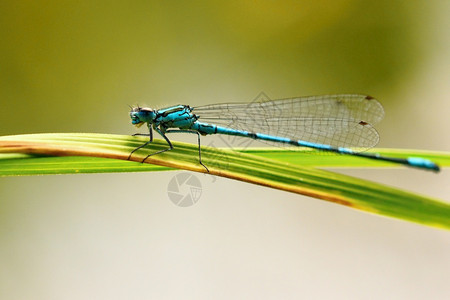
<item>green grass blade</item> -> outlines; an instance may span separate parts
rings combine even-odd
[[[244,153],[251,154],[270,159],[274,159],[288,163],[305,166],[322,167],[388,167],[405,168],[397,164],[381,161],[362,159],[354,156],[333,154],[319,155],[313,150],[308,149],[288,150],[281,148],[247,148],[245,149],[234,149],[237,151]],[[375,148],[365,152],[378,153],[384,156],[391,157],[405,158],[406,157],[420,157],[428,159],[436,163],[442,167],[446,167],[450,166],[450,153],[434,151],[395,149],[391,149]]]
[[[250,154],[252,150],[235,151],[204,147],[202,151],[203,162],[207,165],[212,175],[217,175],[314,197],[369,212],[393,217],[441,228],[450,229],[450,205],[444,202],[364,180],[309,167],[290,151],[268,149]],[[87,172],[152,171],[174,168],[201,172],[205,172],[204,168],[198,164],[198,150],[196,145],[181,143],[174,143],[174,150],[147,159],[148,164],[135,163],[140,161],[148,154],[168,147],[163,141],[156,140],[145,149],[139,150],[131,159],[136,162],[126,161],[130,152],[136,147],[145,142],[146,138],[103,134],[38,134],[0,137],[0,175],[59,174]],[[427,159],[433,157],[444,166],[449,166],[450,155],[445,153],[428,153]],[[328,156],[316,155],[307,159],[317,160],[316,165],[322,159],[343,159],[345,156]],[[374,162],[359,159],[358,166],[372,164]]]
[[[56,174],[102,173],[121,172],[136,172],[153,171],[172,170],[169,168],[152,164],[143,164],[136,162],[132,162],[121,160],[105,158],[84,156],[47,156],[28,154],[0,154],[0,176],[14,176],[33,175]]]

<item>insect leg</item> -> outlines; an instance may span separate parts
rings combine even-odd
[[[153,135],[152,128],[149,126],[148,125],[149,130],[149,134],[144,134],[136,133],[138,134],[133,134],[133,136],[143,135],[144,136],[149,136],[149,141],[138,147],[133,150],[129,155],[128,159],[129,161],[133,153],[141,148],[145,147],[153,141]]]
[[[173,149],[173,145],[172,144],[165,134],[157,127],[153,128],[163,137],[168,144],[169,146],[169,148],[161,150],[151,154],[147,155],[142,161],[143,164],[147,158],[156,154],[163,153],[161,152],[169,151]]]
[[[202,165],[206,170],[209,174],[209,169],[202,163],[201,159],[201,155],[200,138],[200,134],[198,131],[194,130],[185,129],[182,129],[178,130],[169,130],[165,132],[168,133],[190,133],[197,134],[198,138],[198,145],[199,161],[200,165]]]

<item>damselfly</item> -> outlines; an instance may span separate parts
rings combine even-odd
[[[439,171],[439,166],[428,159],[418,157],[398,158],[382,156],[377,153],[368,153],[362,152],[376,145],[379,140],[379,136],[373,125],[381,120],[384,115],[384,110],[380,103],[372,97],[364,95],[344,94],[338,95],[311,96],[249,103],[230,103],[191,107],[187,105],[177,105],[158,110],[149,108],[133,107],[129,113],[133,124],[139,127],[146,123],[148,127],[149,134],[134,134],[149,136],[149,141],[130,152],[129,160],[134,152],[146,146],[153,141],[153,130],[163,137],[169,147],[146,156],[142,161],[143,162],[150,156],[174,149],[166,134],[176,132],[197,134],[198,138],[199,163],[209,172],[208,168],[203,164],[201,158],[200,135],[219,134],[238,136],[286,146],[308,147],[316,150],[391,162],[428,170]]]

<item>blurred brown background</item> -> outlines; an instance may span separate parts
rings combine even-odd
[[[448,1],[193,1],[180,3],[165,1],[3,1],[0,5],[0,135],[46,132],[94,132],[128,134],[135,133],[128,116],[128,104],[145,104],[156,108],[179,103],[194,105],[228,101],[251,101],[262,91],[272,98],[334,93],[366,93],[378,98],[386,108],[386,118],[379,126],[382,147],[450,150],[449,130],[450,28]],[[0,178],[0,299],[166,299],[293,298],[359,298],[367,296],[402,299],[449,298],[450,240],[447,232],[362,213],[314,199],[198,174],[203,187],[200,202],[189,208],[178,208],[167,197],[168,183],[177,172]],[[407,169],[385,170],[344,170],[348,173],[449,200],[449,172],[445,171],[438,175]]]

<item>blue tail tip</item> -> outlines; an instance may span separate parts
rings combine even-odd
[[[435,172],[439,172],[440,171],[440,167],[438,165],[431,161],[430,160],[418,157],[409,157],[407,160],[409,164],[410,165],[414,167],[422,168],[435,171]]]

